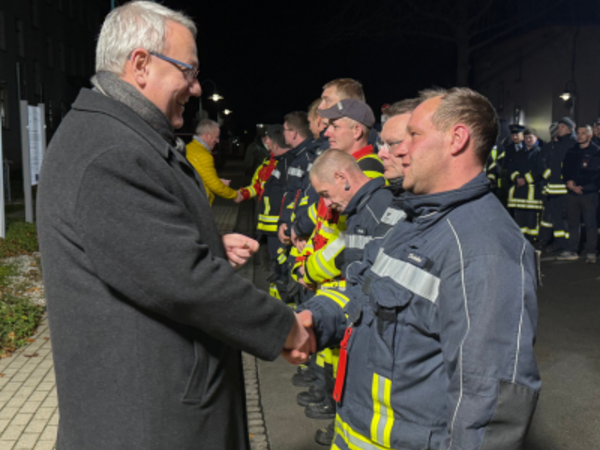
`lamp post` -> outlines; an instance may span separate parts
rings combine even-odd
[[[224,100],[224,98],[218,94],[217,89],[216,83],[212,80],[210,79],[206,79],[201,82],[200,81],[201,86],[206,83],[211,83],[214,89],[212,96],[207,97],[215,102],[221,101],[219,100]],[[202,114],[202,94],[199,98],[199,120],[201,120]],[[218,107],[217,110],[217,123],[219,119]]]
[[[563,101],[567,102],[571,101],[570,110],[570,115],[576,124],[577,120],[576,105],[577,97],[576,85],[574,80],[569,80],[565,85],[564,92],[559,96]]]

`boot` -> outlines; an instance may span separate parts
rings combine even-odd
[[[307,367],[301,371],[299,371],[295,374],[294,374],[292,378],[292,382],[294,386],[303,387],[310,387],[316,380],[317,382],[317,377],[314,373],[313,369]]]
[[[335,429],[333,421],[325,428],[318,429],[315,435],[315,441],[319,444],[325,446],[331,446],[334,436]]]
[[[335,419],[336,407],[335,403],[332,398],[326,397],[322,402],[318,403],[311,403],[307,406],[305,410],[305,414],[308,418],[317,419]]]
[[[325,390],[320,388],[316,386],[310,386],[309,390],[301,392],[297,395],[297,404],[300,406],[305,407],[312,403],[318,403],[324,400],[326,396]]]

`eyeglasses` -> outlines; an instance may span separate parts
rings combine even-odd
[[[404,140],[400,140],[392,142],[386,142],[379,138],[376,144],[379,150],[385,149],[388,153],[391,153],[394,147],[402,143],[403,141]]]
[[[152,55],[158,57],[158,58],[171,63],[177,67],[185,76],[188,82],[192,83],[197,77],[199,73],[199,69],[194,68],[192,65],[173,59],[159,53],[149,52]],[[178,66],[183,66],[183,69]]]

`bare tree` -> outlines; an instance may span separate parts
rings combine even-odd
[[[470,59],[473,52],[493,43],[527,25],[542,18],[549,12],[565,2],[565,0],[529,0],[531,8],[535,13],[524,16],[520,14],[512,1],[500,0],[377,0],[369,2],[362,0],[347,0],[343,9],[327,32],[328,37],[334,41],[344,41],[355,38],[384,39],[394,38],[405,40],[410,37],[412,42],[417,37],[445,42],[455,47],[457,60],[456,84],[462,86],[468,85],[470,69]],[[540,8],[532,8],[538,4]]]

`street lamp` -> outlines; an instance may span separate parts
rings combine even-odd
[[[571,103],[570,108],[571,112],[570,114],[575,121],[577,121],[575,108],[577,95],[576,90],[576,85],[574,80],[569,80],[565,85],[564,92],[559,96],[562,100],[566,102],[570,101]]]
[[[209,98],[216,102],[221,101],[219,100],[224,100],[224,97],[223,97],[219,95],[216,92],[211,96]]]
[[[226,116],[232,113],[232,111],[228,109],[225,109],[223,112]]]

